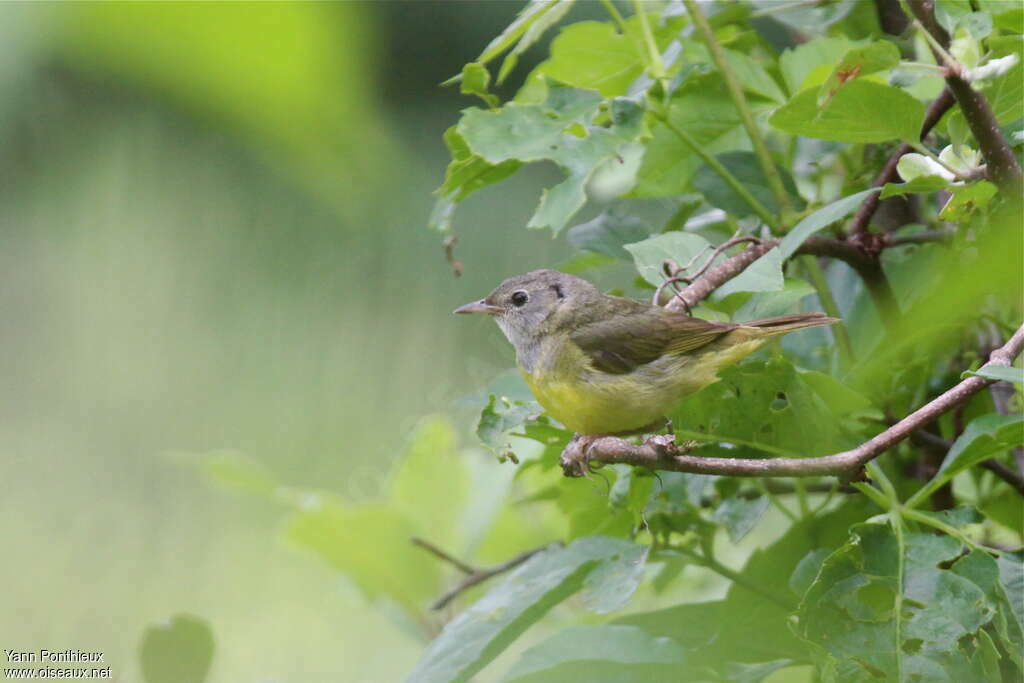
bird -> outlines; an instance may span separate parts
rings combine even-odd
[[[795,314],[736,323],[708,321],[656,305],[604,293],[586,279],[546,268],[506,279],[484,298],[456,308],[453,313],[491,315],[515,350],[517,366],[533,394],[546,413],[578,435],[605,436],[650,433],[666,426],[665,415],[682,399],[717,381],[719,371],[735,364],[765,344],[769,338],[805,328],[832,324],[839,320],[820,313]]]

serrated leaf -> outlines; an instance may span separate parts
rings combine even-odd
[[[1005,381],[1020,384],[1024,384],[1024,368],[1001,366],[991,365],[977,369],[976,371],[967,371],[962,374],[962,378],[969,376],[977,376],[997,381]]]
[[[143,677],[146,683],[201,683],[205,681],[211,665],[215,646],[213,633],[208,623],[204,620],[188,614],[178,614],[167,622],[150,626],[145,630],[140,647],[140,655]]]
[[[942,463],[938,472],[905,503],[909,508],[918,506],[940,487],[960,472],[980,462],[1016,446],[1024,444],[1024,415],[1010,415],[990,414],[972,420],[953,444]]]
[[[853,213],[870,194],[880,191],[879,187],[870,189],[839,199],[803,218],[783,239],[778,248],[783,258],[790,258],[807,238],[820,230]]]
[[[855,79],[841,88],[822,110],[817,106],[817,92],[809,89],[799,93],[785,105],[775,111],[769,119],[771,125],[784,132],[795,135],[851,143],[885,142],[891,140],[917,141],[924,117],[924,105],[902,89],[865,79]]]
[[[446,625],[443,631],[426,649],[407,680],[419,683],[448,683],[467,680],[500,653],[523,632],[547,612],[579,589],[585,576],[600,562],[619,554],[628,542],[604,537],[579,538],[566,548],[551,548],[536,554],[493,587],[479,600]]]
[[[527,162],[550,160],[559,165],[566,174],[564,182],[543,191],[540,205],[526,227],[537,228],[550,227],[555,233],[559,232],[586,201],[585,186],[593,172],[607,160],[615,158],[620,147],[635,140],[641,133],[643,109],[636,103],[623,99],[613,100],[610,105],[611,126],[591,125],[603,100],[597,93],[577,89],[555,88],[550,91],[544,104],[528,104],[508,103],[501,110],[488,111],[472,108],[466,110],[456,129],[473,152],[492,165],[510,161]]]
[[[798,613],[800,635],[829,654],[842,681],[868,681],[883,677],[942,681],[983,680],[986,662],[977,655],[981,630],[997,612],[997,605],[987,596],[983,587],[956,571],[958,563],[948,568],[960,555],[961,544],[951,537],[905,532],[903,553],[889,525],[863,524],[852,527],[852,541],[828,557],[806,595]],[[976,560],[994,567],[994,559],[980,553]],[[902,603],[895,601],[901,593]]]
[[[529,0],[528,4],[520,11],[515,20],[508,25],[504,30],[487,45],[475,61],[485,64],[515,44],[531,26],[535,22],[561,2],[561,0]]]
[[[638,272],[647,282],[655,286],[660,285],[666,278],[663,266],[666,259],[674,261],[678,266],[684,266],[702,252],[706,252],[710,255],[710,243],[699,235],[677,231],[654,236],[640,242],[624,245],[625,250],[632,254]]]
[[[684,661],[685,651],[677,642],[665,637],[653,636],[635,626],[603,624],[569,627],[525,651],[503,680],[507,683],[536,679],[537,674],[546,674],[546,680],[559,680],[561,676],[554,671],[564,671],[560,680],[566,680],[563,675],[571,675],[573,680],[584,680],[596,683],[622,679],[618,677],[609,679],[602,676],[602,667],[607,674],[608,664],[630,665],[635,674],[640,675],[638,667],[645,664],[679,665]],[[587,667],[585,675],[583,667]]]

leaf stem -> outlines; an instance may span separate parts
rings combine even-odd
[[[777,220],[765,206],[759,202],[733,174],[712,155],[703,149],[701,145],[686,132],[671,122],[666,115],[656,111],[651,112],[660,120],[713,170],[738,195],[745,201],[762,221],[772,229],[776,229],[778,225]]]
[[[902,515],[907,518],[936,529],[958,540],[969,548],[983,550],[984,552],[998,554],[998,551],[988,547],[983,547],[970,539],[956,528],[944,522],[912,508],[902,507],[901,510]]]
[[[702,555],[686,547],[669,546],[670,549],[690,558],[696,563],[709,569],[738,585],[771,601],[787,610],[793,610],[796,606],[793,601],[785,599],[763,589],[736,572],[722,564],[712,557]]]
[[[799,518],[768,488],[762,480],[758,480],[757,483],[758,487],[764,495],[768,498],[769,502],[794,523],[798,522]]]
[[[657,47],[646,13],[643,9],[641,0],[633,0],[634,13],[638,18],[645,44],[648,54],[649,66],[652,76],[659,81],[664,81],[667,75],[662,61],[660,52]]]
[[[784,218],[791,213],[791,203],[779,173],[754,118],[737,77],[728,62],[724,50],[716,39],[712,28],[698,6],[696,0],[683,0],[686,7],[694,23],[703,36],[712,58],[722,75],[728,90],[750,139],[764,175],[780,210],[780,222],[785,222]]]
[[[818,262],[817,257],[810,255],[800,257],[810,280],[827,315],[839,319],[832,327],[833,334],[840,351],[843,361],[843,367],[850,368],[856,360],[848,330],[842,318],[824,273]]]
[[[626,23],[624,17],[615,6],[613,0],[601,0],[606,10],[625,37],[626,35],[628,38]]]

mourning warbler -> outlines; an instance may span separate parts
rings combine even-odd
[[[460,314],[478,313],[492,316],[516,350],[517,365],[538,402],[555,418],[578,434],[621,434],[655,429],[663,424],[664,416],[678,400],[716,381],[718,371],[734,364],[763,345],[767,338],[807,327],[831,324],[837,320],[820,313],[797,314],[738,323],[711,322],[631,299],[603,294],[592,284],[578,277],[551,270],[538,270],[505,280],[485,298],[459,307],[454,312]]]

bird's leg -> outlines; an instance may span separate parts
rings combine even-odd
[[[597,435],[575,434],[571,441],[565,447],[560,457],[560,462],[564,475],[570,477],[582,477],[587,475],[591,469],[589,462],[590,456],[589,451],[592,445],[605,435]]]

